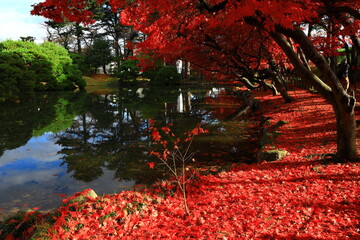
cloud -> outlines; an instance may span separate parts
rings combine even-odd
[[[0,189],[7,189],[12,187],[15,185],[24,185],[27,183],[37,183],[37,184],[46,182],[50,182],[55,183],[58,179],[55,175],[60,174],[64,169],[55,166],[55,167],[48,169],[42,169],[42,166],[38,166],[34,169],[25,171],[17,170],[8,170],[5,175],[4,172],[0,177]],[[26,186],[23,187],[26,188]]]
[[[8,150],[4,152],[3,156],[0,157],[0,167],[2,167],[15,162],[19,160],[26,159],[35,159],[41,162],[50,162],[59,160],[61,156],[56,153],[62,149],[62,147],[54,143],[50,141],[38,143],[37,142],[29,141],[26,145],[12,150]]]
[[[36,42],[40,43],[43,42],[46,37],[46,29],[41,25],[45,20],[44,18],[30,15],[31,5],[38,1],[21,0],[14,4],[2,5],[0,2],[0,41],[2,41],[10,39],[14,40],[18,40],[22,37],[32,36],[36,38]]]

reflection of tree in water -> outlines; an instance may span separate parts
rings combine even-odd
[[[73,172],[73,177],[79,180],[88,182],[96,179],[102,175],[104,167],[115,171],[115,178],[127,180],[133,179],[134,172],[138,172],[141,165],[145,165],[138,163],[145,160],[144,149],[141,143],[141,139],[146,139],[146,128],[143,127],[145,123],[140,120],[139,113],[124,108],[120,102],[113,102],[114,95],[102,97],[98,96],[92,99],[87,113],[76,118],[72,127],[57,135],[57,143],[64,146],[60,153],[64,154],[63,159],[63,164],[67,163],[68,172]]]
[[[102,175],[106,169],[114,171],[116,179],[123,180],[135,180],[139,183],[144,183],[159,176],[157,172],[149,168],[145,161],[154,161],[147,153],[151,145],[149,141],[148,119],[155,119],[160,127],[173,122],[173,133],[180,135],[193,128],[202,120],[209,121],[208,128],[215,132],[214,136],[201,136],[193,143],[194,151],[205,149],[205,151],[228,151],[228,145],[218,137],[216,132],[219,127],[216,123],[212,108],[204,107],[205,97],[209,95],[209,89],[178,89],[155,88],[146,88],[120,89],[118,93],[109,95],[90,96],[85,93],[65,94],[48,93],[42,96],[38,95],[29,97],[19,103],[8,102],[0,104],[0,157],[3,151],[16,148],[26,144],[31,137],[40,136],[47,132],[57,133],[53,136],[57,143],[62,145],[62,159],[68,170],[76,179],[88,182],[96,179]],[[197,154],[197,158],[209,159],[205,155]],[[225,127],[228,131],[223,133],[225,138],[231,127]],[[234,130],[233,136],[237,138]],[[218,97],[215,92],[214,98]]]
[[[103,172],[101,168],[103,165],[102,159],[93,154],[96,150],[96,144],[92,141],[92,137],[87,125],[92,123],[87,119],[87,114],[83,114],[75,119],[73,125],[65,131],[58,134],[56,136],[58,139],[56,143],[62,145],[63,147],[60,153],[65,154],[63,158],[65,161],[61,164],[67,163],[68,167],[68,172],[75,171],[73,176],[77,179],[81,179],[84,181],[90,181],[95,179],[102,175]]]
[[[57,143],[62,145],[63,163],[67,165],[69,174],[71,172],[76,179],[88,182],[96,179],[102,175],[105,168],[115,171],[115,178],[122,180],[131,180],[135,179],[138,183],[148,182],[151,178],[156,178],[157,173],[153,170],[149,170],[148,166],[144,163],[149,159],[148,148],[151,144],[149,142],[149,125],[147,119],[151,118],[163,123],[178,122],[179,130],[186,128],[195,124],[192,119],[186,118],[181,121],[176,110],[176,102],[179,95],[179,90],[171,91],[166,93],[160,89],[149,88],[139,91],[136,89],[120,89],[119,93],[111,95],[93,96],[88,105],[88,112],[85,114],[76,118],[72,127],[61,133],[56,135]]]
[[[28,96],[24,96],[21,98],[19,103],[11,102],[10,101],[1,103],[0,108],[0,157],[5,150],[15,149],[24,145],[34,136],[40,136],[44,133],[49,131],[53,132],[57,132],[70,126],[73,118],[77,115],[81,104],[78,103],[82,101],[84,96],[82,93],[74,94],[68,94],[48,93],[42,95],[38,93],[36,95]]]
[[[63,164],[67,165],[67,170],[76,179],[88,182],[96,179],[103,175],[106,168],[115,172],[114,178],[121,180],[134,180],[138,183],[146,183],[159,177],[158,173],[147,166],[146,161],[154,161],[148,154],[151,143],[149,137],[149,129],[148,119],[156,120],[159,128],[172,122],[173,132],[178,136],[192,129],[203,120],[214,120],[209,126],[216,132],[218,128],[226,128],[230,130],[230,126],[225,126],[217,120],[212,119],[213,115],[210,108],[204,108],[205,98],[209,91],[200,91],[196,92],[185,89],[169,89],[149,88],[120,89],[117,94],[99,95],[88,98],[86,113],[75,118],[73,125],[64,132],[58,133],[55,137],[58,144],[62,145]],[[207,152],[222,153],[227,152],[239,143],[239,139],[231,130],[232,138],[228,137],[224,131],[223,137],[218,142],[216,136],[199,139],[193,143],[195,150],[203,149]],[[206,161],[210,158],[204,155],[202,158]]]

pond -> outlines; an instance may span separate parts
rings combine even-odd
[[[171,123],[175,134],[180,135],[192,129],[200,123],[209,133],[195,137],[190,150],[196,152],[195,161],[209,167],[218,163],[252,161],[257,145],[257,119],[248,115],[239,116],[243,101],[231,93],[232,89],[221,87],[177,87],[173,88],[121,88],[115,91],[101,94],[89,94],[85,92],[71,93],[55,93],[37,94],[15,102],[1,103],[0,111],[0,207],[5,214],[26,208],[38,208],[42,210],[48,210],[56,207],[61,203],[62,197],[71,195],[87,188],[92,188],[99,194],[116,193],[126,190],[132,190],[137,184],[148,184],[156,180],[165,178],[160,168],[150,169],[146,162],[155,161],[148,154],[151,149],[151,139],[149,135],[149,119],[155,120],[159,127]]]

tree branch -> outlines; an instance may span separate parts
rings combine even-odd
[[[348,6],[342,6],[338,7],[334,6],[328,6],[324,14],[325,15],[336,14],[343,13],[347,13],[354,17],[355,18],[359,20],[360,20],[360,13],[359,11]]]
[[[199,8],[200,10],[204,9],[211,13],[215,13],[225,8],[225,7],[228,2],[228,0],[225,0],[217,4],[212,6],[205,0],[198,0],[199,4]]]
[[[319,78],[305,67],[298,57],[296,53],[290,44],[280,33],[272,32],[270,34],[273,38],[275,41],[284,52],[287,56],[293,65],[295,69],[295,70],[301,77],[304,81],[308,81],[321,93],[324,98],[330,101],[334,101],[331,98],[331,91],[330,87],[326,84]]]

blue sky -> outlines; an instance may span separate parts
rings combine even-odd
[[[46,19],[36,16],[30,15],[31,7],[32,4],[41,2],[44,0],[0,0],[0,42],[9,39],[18,40],[22,36],[32,36],[36,38],[36,42],[40,43],[43,42],[46,37],[46,30],[41,24]]]

